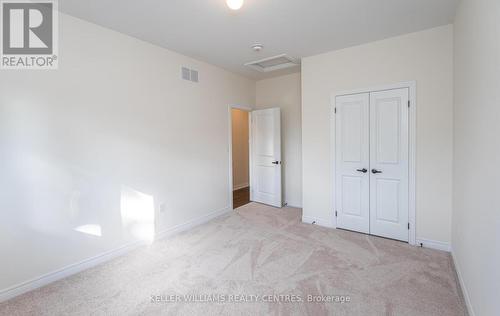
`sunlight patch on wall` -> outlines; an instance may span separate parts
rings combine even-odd
[[[90,235],[100,237],[102,236],[102,230],[100,225],[91,224],[85,225],[79,226],[73,229],[76,231]]]
[[[135,238],[141,240],[149,242],[153,242],[155,233],[154,224],[154,198],[150,195],[145,194],[131,188],[122,185],[121,194],[121,215],[123,228]]]

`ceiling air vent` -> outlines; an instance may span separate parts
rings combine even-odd
[[[268,72],[286,68],[297,66],[300,64],[300,61],[296,59],[290,57],[285,54],[275,56],[247,63],[244,65],[254,69],[261,72]]]

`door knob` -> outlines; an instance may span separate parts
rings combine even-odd
[[[374,174],[378,174],[383,172],[382,171],[374,169],[373,169],[370,171]]]
[[[277,165],[281,163],[278,161],[273,161],[272,164],[276,164]]]
[[[358,172],[367,173],[368,170],[365,168],[361,169],[357,169]]]

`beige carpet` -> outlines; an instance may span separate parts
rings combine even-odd
[[[0,315],[314,315],[464,315],[464,305],[456,281],[449,253],[413,247],[403,243],[339,230],[328,229],[300,223],[301,210],[291,208],[278,209],[251,203],[228,215],[189,231],[158,242],[102,265],[0,304]],[[330,300],[330,302],[309,302],[309,295],[314,295],[314,300]],[[185,303],[195,297],[199,302]]]

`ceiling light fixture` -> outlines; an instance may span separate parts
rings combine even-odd
[[[226,3],[229,8],[233,10],[238,10],[243,6],[244,0],[226,0]]]
[[[259,52],[263,49],[263,45],[259,43],[255,43],[257,44],[252,45],[252,47],[251,47],[255,52]]]

